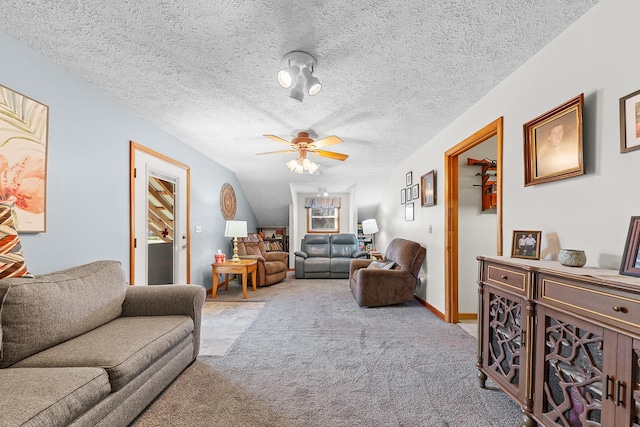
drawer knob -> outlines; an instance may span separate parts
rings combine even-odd
[[[506,280],[508,277],[506,275],[502,275],[501,278],[502,280]]]
[[[613,311],[623,313],[627,313],[628,311],[629,310],[625,307],[621,306],[614,306],[612,307]]]

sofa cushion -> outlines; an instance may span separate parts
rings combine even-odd
[[[302,247],[301,249],[308,254],[308,257],[325,257],[325,258],[330,256],[330,249],[329,234],[319,234],[317,235],[309,234],[304,236]]]
[[[121,317],[82,335],[20,361],[14,367],[26,368],[41,367],[102,367],[107,371],[112,391],[117,391],[159,359],[168,351],[184,341],[183,347],[190,343],[194,325],[192,318],[188,316],[172,315],[174,316],[155,316]]]
[[[96,328],[120,316],[124,299],[128,287],[120,261],[99,261],[81,266],[32,278],[13,278],[0,280],[0,323],[2,330],[2,345],[0,349],[0,369],[9,366],[24,358]]]
[[[350,258],[354,253],[358,251],[359,245],[356,235],[354,234],[340,233],[342,234],[335,234],[330,236],[331,246],[331,257],[345,257]]]
[[[75,419],[93,407],[110,393],[110,387],[107,373],[101,368],[8,368],[0,370],[0,424],[5,425],[2,421],[10,421],[10,425],[31,426],[46,426],[67,425]]]
[[[396,264],[394,261],[372,261],[366,268],[371,269],[391,270]]]
[[[14,221],[14,203],[6,201],[0,201],[0,278],[17,277],[27,276],[32,277],[28,272],[23,254],[20,239]]]

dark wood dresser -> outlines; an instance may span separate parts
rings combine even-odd
[[[534,261],[505,257],[489,257],[479,256],[478,363],[480,386],[484,387],[488,377],[522,406],[524,426],[566,426],[640,427],[640,279],[621,275],[615,270],[565,267],[555,261]]]

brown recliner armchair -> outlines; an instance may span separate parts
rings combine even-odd
[[[238,238],[238,254],[241,259],[254,259],[258,260],[257,271],[257,286],[268,286],[280,282],[286,278],[288,267],[288,253],[279,251],[267,251],[266,246],[262,238],[257,234],[248,234],[248,236],[243,238]]]
[[[378,262],[373,260],[355,259],[351,261],[349,280],[351,291],[359,306],[375,307],[403,303],[413,300],[415,289],[419,279],[419,273],[426,255],[426,249],[416,242],[395,237],[388,245],[383,262]],[[388,264],[393,262],[392,267]]]

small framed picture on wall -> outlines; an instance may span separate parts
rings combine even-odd
[[[640,90],[621,98],[620,99],[620,152],[625,153],[640,149]]]
[[[421,177],[421,185],[422,189],[421,196],[421,206],[425,207],[434,206],[436,203],[436,184],[435,169],[426,174]]]
[[[414,203],[407,203],[405,206],[405,220],[408,221],[413,221],[414,219]]]
[[[405,204],[406,202],[406,189],[404,188],[402,189],[401,190],[401,204]]]
[[[408,172],[406,175],[406,186],[409,187],[412,185],[412,172]]]

